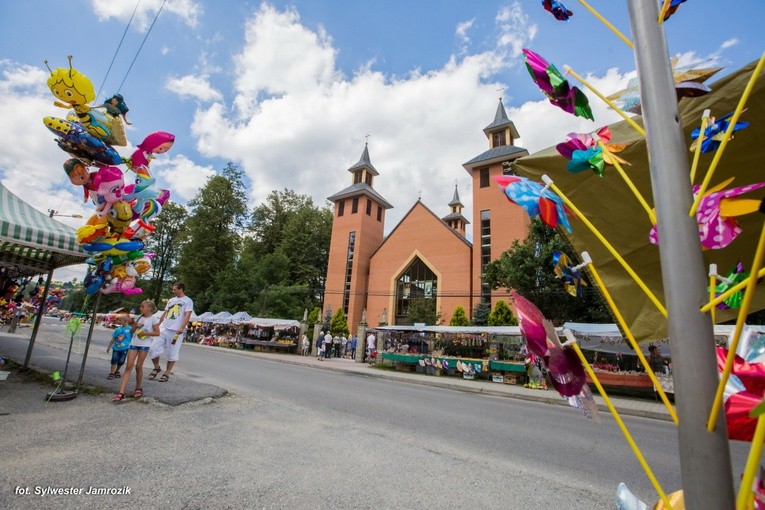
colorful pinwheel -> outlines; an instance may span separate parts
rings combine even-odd
[[[725,292],[732,287],[748,278],[750,273],[743,270],[743,264],[739,261],[737,264],[726,277],[720,278],[721,282],[715,287],[716,296]],[[717,308],[724,310],[733,308],[734,309],[740,308],[743,297],[743,291],[738,291],[717,305]]]
[[[701,144],[701,151],[704,153],[714,152],[720,145],[730,124],[728,120],[733,114],[732,112],[716,120],[712,117],[709,121],[709,125],[705,128],[704,138]],[[699,138],[700,128],[696,128],[691,133],[691,139],[695,141],[691,146],[689,150],[694,151]],[[732,133],[750,126],[748,122],[737,122],[734,126],[731,135],[731,140],[733,137]]]
[[[765,186],[765,182],[724,190],[726,186],[732,182],[734,178],[730,178],[714,188],[708,190],[700,201],[696,216],[701,244],[704,249],[718,249],[727,247],[742,231],[736,217],[759,210],[761,200],[733,198]],[[649,234],[649,239],[654,244],[659,244],[657,226],[654,225]],[[693,189],[694,197],[698,192],[700,188],[697,184]]]
[[[729,438],[744,441],[752,441],[757,420],[750,416],[751,411],[762,401],[762,396],[765,389],[765,365],[761,363],[749,363],[736,354],[732,372],[724,391],[724,406]],[[726,361],[728,350],[722,347],[716,347],[718,370],[722,374]]]
[[[575,174],[590,169],[594,171],[598,176],[603,177],[604,170],[606,165],[613,165],[612,157],[621,164],[629,164],[612,153],[623,151],[626,145],[622,144],[608,144],[612,135],[607,126],[597,131],[597,135],[611,154],[606,154],[597,144],[597,139],[586,133],[569,133],[565,142],[555,145],[558,152],[568,160],[567,170]]]
[[[566,215],[571,213],[565,206],[559,196],[539,183],[530,180],[524,177],[510,175],[494,176],[495,181],[499,184],[500,189],[510,201],[523,208],[530,217],[539,216],[542,221],[551,228],[556,228],[559,224],[571,233],[572,229]]]
[[[553,261],[554,271],[558,279],[562,280],[565,289],[567,293],[574,297],[582,297],[582,287],[587,286],[587,282],[582,279],[579,270],[566,254],[555,250],[553,253]]]
[[[667,21],[677,10],[681,4],[687,0],[672,0],[664,13],[663,21]]]
[[[526,66],[533,80],[551,103],[567,112],[587,119],[594,120],[587,97],[575,86],[571,86],[554,65],[549,63],[539,55],[527,49],[523,49]]]
[[[723,69],[721,68],[703,68],[687,66],[677,67],[679,57],[672,57],[671,63],[677,96],[678,100],[684,97],[699,97],[712,91],[704,82]],[[639,86],[637,78],[633,78],[628,81],[626,88],[608,96],[607,99],[612,100],[622,111],[638,114],[642,114]]]
[[[572,11],[568,10],[562,3],[555,0],[542,0],[542,4],[545,10],[553,14],[556,19],[562,21],[567,21],[569,17],[573,15]]]

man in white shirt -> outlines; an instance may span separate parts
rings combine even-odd
[[[331,334],[328,330],[324,338],[325,356],[326,360],[327,359],[331,358],[332,342],[332,336]]]
[[[184,338],[185,331],[193,311],[193,301],[185,293],[185,285],[181,282],[174,282],[172,289],[174,297],[169,300],[159,321],[160,335],[153,340],[149,354],[154,365],[153,376],[161,371],[159,360],[160,355],[165,351],[167,362],[165,372],[158,382],[165,382],[169,380],[174,364],[178,361],[180,348]],[[153,378],[150,373],[149,379]]]
[[[367,361],[371,361],[372,352],[375,350],[375,337],[371,332],[367,337],[366,341]]]

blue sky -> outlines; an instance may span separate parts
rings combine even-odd
[[[149,132],[161,130],[176,134],[176,145],[152,164],[160,186],[171,190],[171,199],[185,204],[213,173],[232,160],[246,172],[251,207],[258,204],[271,190],[289,188],[312,196],[317,203],[351,183],[346,169],[358,161],[367,134],[372,162],[380,173],[374,187],[396,207],[387,216],[386,231],[390,231],[419,195],[436,214],[447,215],[455,181],[470,214],[470,178],[460,165],[489,147],[481,129],[492,121],[500,94],[522,138],[515,143],[534,152],[561,141],[569,131],[592,131],[619,118],[590,94],[596,122],[571,117],[548,104],[528,77],[519,51],[526,46],[562,68],[566,63],[606,94],[621,89],[634,74],[633,51],[575,1],[565,3],[575,14],[568,23],[555,20],[537,1],[391,1],[309,0],[261,2],[194,0],[167,0],[139,55],[135,56],[163,0],[141,0],[109,75],[105,75],[137,2],[130,0],[0,1],[0,122],[5,136],[0,137],[0,178],[9,189],[42,211],[49,208],[89,217],[93,208],[65,178],[61,165],[67,156],[57,148],[41,121],[43,116],[65,116],[65,110],[53,106],[43,61],[47,59],[52,67],[67,67],[67,55],[74,55],[74,66],[102,89],[98,102],[120,89],[130,108],[129,147],[117,149],[125,157]],[[671,55],[681,55],[681,62],[723,66],[726,74],[759,57],[762,50],[762,0],[738,0],[733,10],[714,0],[689,0],[665,26]],[[629,37],[626,0],[590,0],[592,5]],[[77,227],[82,220],[62,218],[64,222]]]

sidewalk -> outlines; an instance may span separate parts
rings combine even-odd
[[[275,353],[264,353],[215,347],[189,343],[193,348],[222,350],[266,360],[332,371],[358,374],[363,376],[408,383],[425,385],[472,393],[566,406],[570,405],[553,390],[539,390],[526,388],[520,385],[511,385],[485,381],[467,380],[452,376],[433,376],[415,373],[376,369],[365,363],[357,363],[351,359],[335,358],[319,362],[315,357]],[[619,414],[671,421],[671,417],[662,402],[608,396]],[[595,395],[595,400],[600,410],[608,414],[608,409],[600,395]]]

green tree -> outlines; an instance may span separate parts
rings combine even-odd
[[[330,325],[330,333],[334,336],[347,336],[349,333],[349,329],[346,317],[342,309],[343,308],[338,308],[332,317]]]
[[[147,237],[146,252],[153,252],[156,256],[151,260],[152,266],[147,287],[144,293],[144,299],[150,298],[159,304],[163,291],[167,290],[169,296],[169,289],[172,282],[168,281],[171,277],[178,258],[178,248],[184,236],[183,228],[188,215],[187,210],[182,206],[168,201],[163,207],[162,211],[154,222],[155,230],[151,235]]]
[[[468,326],[470,323],[466,315],[465,309],[461,305],[456,307],[451,317],[449,325],[452,326]]]
[[[513,326],[518,325],[518,323],[512,312],[507,304],[504,300],[498,300],[494,308],[490,314],[487,322],[489,326]]]
[[[321,315],[321,309],[318,307],[314,307],[308,315],[308,330],[312,336],[313,329],[316,323],[320,321]]]
[[[483,301],[479,301],[475,306],[473,310],[472,320],[472,324],[476,326],[486,326],[488,323],[489,314],[491,313],[491,307],[489,303]]]
[[[554,274],[552,260],[554,250],[562,251],[571,257],[575,252],[566,238],[557,231],[544,225],[537,217],[531,221],[529,235],[521,242],[515,241],[512,247],[486,266],[483,280],[494,289],[502,288],[513,289],[534,303],[548,319],[559,325],[566,321],[585,322],[613,322],[601,294],[592,286],[585,287],[583,296],[578,298],[568,294]]]
[[[407,309],[407,317],[411,323],[424,323],[430,325],[435,325],[440,324],[440,313],[437,312],[436,305],[436,300],[432,298],[426,298],[423,297],[410,299]]]
[[[196,310],[207,310],[219,294],[228,290],[221,287],[222,282],[227,280],[226,268],[231,269],[233,262],[239,254],[241,240],[240,235],[248,212],[241,170],[230,162],[220,174],[210,177],[205,185],[189,203],[192,211],[185,224],[187,237],[180,250],[176,271],[177,275],[186,285],[186,292],[195,302]]]

